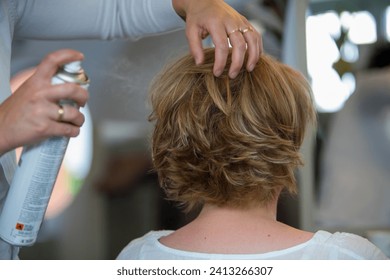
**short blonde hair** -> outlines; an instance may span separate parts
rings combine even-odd
[[[154,167],[158,174],[161,187],[165,190],[168,199],[178,202],[188,211],[206,203],[215,205],[242,208],[266,204],[277,196],[281,189],[286,189],[291,193],[297,193],[294,169],[302,163],[299,150],[303,140],[307,123],[315,120],[315,112],[312,102],[310,85],[300,73],[268,56],[263,54],[252,72],[242,69],[236,79],[230,79],[226,73],[230,64],[230,57],[224,73],[219,77],[213,76],[214,48],[205,49],[205,62],[201,65],[197,65],[189,54],[166,66],[154,80],[150,89],[150,96],[153,111],[149,117],[149,121],[155,121],[155,127],[152,138],[152,156]]]

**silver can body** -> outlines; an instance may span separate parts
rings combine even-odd
[[[61,166],[69,141],[69,137],[52,137],[34,145],[25,146],[23,150],[8,193],[6,199],[0,219],[0,237],[8,243],[17,246],[30,246],[35,243],[48,205],[53,188]],[[80,65],[80,62],[74,62],[61,67],[52,79],[52,84],[75,83],[87,89],[89,84],[89,80]],[[60,104],[75,104],[70,100],[62,100]]]

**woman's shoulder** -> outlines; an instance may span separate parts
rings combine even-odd
[[[162,237],[166,236],[174,232],[170,230],[161,230],[159,231],[151,231],[142,236],[131,241],[127,246],[123,248],[119,255],[117,257],[118,260],[133,259],[139,259],[147,252],[151,253],[156,251],[159,242],[158,240]]]
[[[314,236],[312,240],[312,246],[317,247],[318,254],[322,253],[328,255],[328,259],[387,259],[385,255],[372,243],[367,239],[361,236],[352,233],[344,232],[339,232],[331,233],[326,231],[320,230]]]

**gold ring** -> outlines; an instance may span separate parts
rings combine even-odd
[[[60,122],[63,120],[64,116],[64,109],[62,105],[59,105],[58,114],[58,118],[56,119]]]
[[[249,31],[252,32],[253,30],[253,28],[249,26],[249,27],[244,28],[240,28],[239,31],[243,34],[244,34]]]
[[[229,37],[234,33],[238,31],[240,31],[241,32],[239,28],[235,29],[228,33],[227,36]]]

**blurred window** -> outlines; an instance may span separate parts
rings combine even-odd
[[[350,12],[344,11],[339,14],[335,11],[327,11],[327,12],[311,15],[307,17],[307,59],[309,75],[312,81],[313,92],[318,112],[329,113],[339,111],[355,89],[354,64],[360,59],[359,49],[359,45],[364,44],[370,44],[376,42],[377,38],[377,31],[375,18],[368,11]]]

